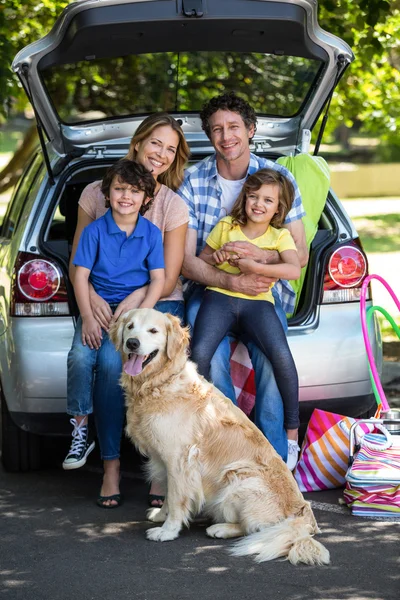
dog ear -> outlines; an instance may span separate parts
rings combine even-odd
[[[110,340],[113,342],[117,351],[121,349],[123,341],[123,333],[125,325],[129,319],[125,316],[129,313],[125,313],[125,315],[121,315],[117,321],[113,323],[108,332]]]
[[[167,321],[166,329],[167,331],[167,346],[166,350],[168,359],[172,360],[179,352],[186,351],[190,339],[188,327],[182,327],[179,318],[167,313],[166,315]]]

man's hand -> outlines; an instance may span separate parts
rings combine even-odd
[[[90,349],[99,349],[101,344],[102,336],[102,330],[98,322],[93,315],[86,317],[82,317],[82,342],[84,346],[88,345]]]
[[[136,290],[127,296],[124,300],[120,302],[115,311],[110,321],[110,325],[116,322],[121,315],[131,310],[139,307],[143,301],[146,296],[146,292],[148,287],[147,285]]]
[[[268,292],[270,288],[271,284],[278,280],[277,279],[260,275],[250,274],[245,274],[243,273],[234,277],[232,285],[232,291],[252,296],[256,296],[262,293]]]
[[[112,310],[107,301],[97,294],[90,284],[89,289],[90,304],[92,309],[93,315],[95,319],[102,329],[106,331],[108,330],[112,316]]]
[[[231,264],[235,264],[237,267],[235,260],[245,258],[251,259],[264,264],[276,264],[280,262],[280,258],[279,253],[275,250],[268,250],[260,248],[250,242],[240,241],[228,242],[222,248],[226,251],[231,253]]]

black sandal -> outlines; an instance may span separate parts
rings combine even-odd
[[[165,500],[165,496],[163,495],[148,494],[148,503],[151,508],[161,508]],[[160,504],[152,504],[152,502],[158,502],[160,501],[162,502],[161,506]]]
[[[106,509],[112,509],[120,507],[123,501],[120,493],[119,494],[115,494],[110,496],[101,496],[100,494],[96,501],[96,504],[100,507]],[[106,501],[112,501],[117,502],[114,504],[105,504]]]

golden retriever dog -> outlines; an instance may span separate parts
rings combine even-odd
[[[110,330],[110,336],[117,349],[122,352],[123,368],[121,383],[126,397],[127,415],[127,433],[139,451],[149,458],[149,478],[165,482],[167,491],[163,508],[150,509],[148,519],[162,525],[147,530],[147,539],[155,541],[169,541],[177,538],[183,526],[201,512],[215,522],[205,530],[213,538],[245,537],[234,545],[231,551],[234,555],[254,555],[257,563],[285,556],[292,564],[329,564],[329,551],[313,537],[319,530],[309,502],[305,501],[289,469],[260,431],[240,409],[197,373],[196,365],[188,359],[189,332],[180,326],[179,318],[150,309],[134,309],[122,316]]]

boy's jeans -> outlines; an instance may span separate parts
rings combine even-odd
[[[256,390],[255,409],[255,423],[281,457],[286,461],[287,455],[287,438],[284,423],[283,403],[274,376],[272,367],[269,361],[253,342],[249,341],[246,344],[255,373]],[[210,374],[214,385],[235,404],[237,404],[235,393],[230,373],[230,342],[234,340],[233,336],[226,336],[212,358]],[[186,320],[192,329],[199,309],[204,292],[205,287],[195,284],[191,284],[188,296],[186,300]],[[275,304],[275,309],[286,331],[287,327],[286,317],[284,313],[279,299],[274,294]]]
[[[103,331],[101,347],[97,350],[84,346],[81,338],[82,322],[79,316],[77,323],[72,346],[68,356],[67,405],[67,414],[74,416],[83,416],[94,412],[97,433],[102,460],[110,460],[118,458],[120,454],[120,445],[125,416],[125,406],[122,388],[118,385],[122,370],[121,355],[116,350],[107,333]],[[168,312],[177,316],[183,321],[184,307],[181,301],[167,301],[156,303],[155,309],[165,313]]]

